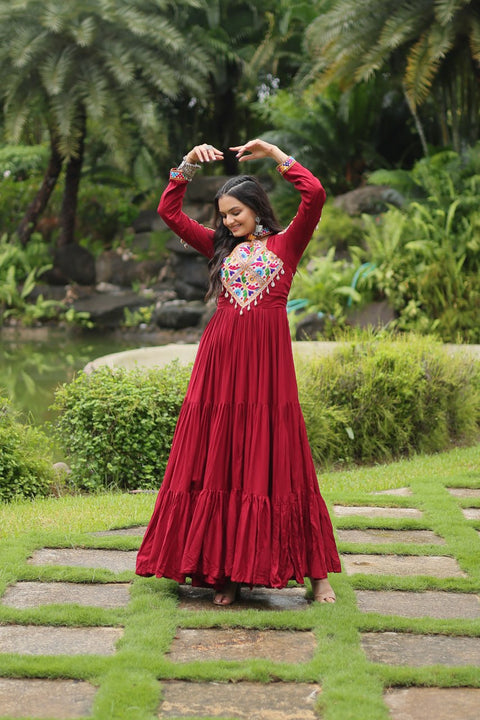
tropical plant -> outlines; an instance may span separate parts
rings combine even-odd
[[[314,58],[313,74],[320,78],[320,84],[324,87],[333,81],[348,85],[366,80],[378,72],[389,73],[393,83],[399,77],[408,106],[414,116],[426,152],[427,146],[418,112],[427,100],[431,100],[438,120],[439,133],[437,137],[444,146],[452,145],[459,152],[465,144],[472,145],[478,137],[480,117],[480,11],[476,0],[385,0],[380,3],[376,0],[324,0],[320,4],[321,11],[308,30],[308,46]]]
[[[41,117],[50,136],[50,159],[42,186],[19,227],[19,236],[25,244],[29,240],[32,228],[43,210],[65,162],[65,183],[60,218],[61,231],[58,244],[72,243],[77,200],[88,128],[101,128],[104,145],[116,149],[117,160],[125,163],[128,156],[129,138],[141,132],[143,140],[153,145],[161,129],[156,104],[159,97],[175,98],[182,89],[199,96],[204,88],[203,81],[208,68],[208,59],[188,30],[180,30],[171,19],[171,3],[167,0],[120,0],[112,4],[109,0],[84,0],[74,3],[34,0],[13,3],[0,0],[0,64],[6,132],[16,142],[30,122]],[[195,0],[183,0],[183,4],[196,4]]]
[[[176,8],[177,23],[192,28],[195,37],[210,59],[207,90],[203,95],[182,95],[178,101],[164,100],[164,112],[170,120],[170,151],[174,157],[181,157],[189,143],[206,139],[224,149],[262,131],[264,126],[255,109],[254,102],[259,96],[266,96],[275,92],[276,88],[290,85],[292,77],[300,65],[303,53],[302,41],[305,29],[316,15],[317,0],[307,3],[303,0],[209,0],[194,7],[180,6]],[[228,174],[237,173],[237,162],[233,154],[226,153],[222,169]]]

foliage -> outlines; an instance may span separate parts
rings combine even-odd
[[[308,91],[301,93],[288,90],[279,91],[257,104],[258,111],[268,125],[275,129],[264,134],[265,138],[285,148],[323,180],[328,192],[342,193],[358,185],[365,172],[390,163],[397,163],[405,158],[395,154],[397,148],[402,148],[402,154],[411,143],[411,133],[396,92],[381,78],[374,81],[362,83],[344,92],[334,85],[320,93]]]
[[[5,234],[0,239],[0,325],[4,324],[9,318],[15,318],[26,326],[54,319],[63,321],[68,325],[88,327],[93,327],[88,313],[75,311],[64,302],[45,298],[41,292],[34,297],[34,293],[38,282],[44,272],[51,267],[46,246],[39,235],[35,234],[32,240],[26,248],[22,248],[19,243]]]
[[[44,169],[47,163],[48,153],[47,147],[43,145],[30,146],[24,145],[9,145],[0,148],[0,177],[11,177],[17,180],[23,179]]]
[[[79,201],[76,226],[78,235],[83,243],[97,245],[100,251],[110,246],[115,238],[123,234],[126,228],[130,226],[139,213],[139,207],[135,200],[136,188],[129,184],[118,186],[92,180],[86,177],[82,182],[79,192]],[[0,230],[10,234],[14,233],[19,224],[25,209],[34,198],[39,181],[38,175],[32,175],[27,180],[17,181],[12,177],[0,179]],[[44,217],[38,224],[38,229],[45,237],[46,242],[43,247],[43,256],[48,257],[48,243],[58,232],[59,219],[61,204],[61,190],[57,187],[52,193]],[[37,251],[40,245],[40,236],[35,233],[26,247],[30,254],[29,244],[34,244]]]
[[[175,362],[163,369],[149,370],[132,370],[101,368],[91,374],[79,373],[73,382],[63,385],[57,390],[54,407],[60,414],[54,429],[57,440],[68,456],[72,469],[71,480],[77,487],[91,491],[107,487],[127,489],[158,487],[164,472],[178,415],[187,386],[190,370]]]
[[[362,224],[359,218],[354,218],[349,215],[342,209],[327,201],[322,211],[321,220],[313,234],[312,238],[306,250],[306,256],[311,257],[327,251],[329,248],[334,247],[337,254],[345,254],[350,248],[362,245],[363,239],[363,229]]]
[[[0,501],[9,501],[20,498],[29,498],[41,495],[47,495],[53,482],[53,473],[48,441],[45,435],[39,430],[21,422],[15,414],[7,400],[0,397]]]
[[[392,208],[382,216],[376,218],[363,216],[368,260],[375,264],[376,269],[365,281],[364,285],[387,297],[398,314],[397,327],[403,330],[415,330],[423,333],[436,332],[445,341],[480,342],[480,329],[478,322],[480,307],[480,144],[462,156],[451,152],[441,153],[417,163],[411,173],[387,172],[376,173],[372,179],[376,182],[387,182],[403,191],[411,200],[403,210]]]
[[[332,355],[300,363],[298,379],[300,397],[313,454],[317,463],[347,461],[376,463],[416,452],[433,452],[446,449],[453,443],[471,441],[478,437],[480,426],[480,363],[461,356],[451,356],[437,343],[430,339],[410,337],[395,341],[381,339],[347,344]]]
[[[355,0],[325,0],[320,4],[323,10],[312,23],[308,31],[309,48],[314,60],[314,68],[322,86],[327,86],[333,81],[347,85],[360,82],[382,72],[401,78],[408,105],[415,116],[417,110],[428,98],[433,98],[435,103],[428,111],[434,111],[439,123],[441,143],[444,147],[451,144],[458,152],[465,144],[473,144],[478,136],[480,100],[479,80],[480,72],[480,18],[477,4],[469,0],[419,0],[413,3],[409,0],[366,0],[360,3]]]
[[[331,339],[345,324],[348,307],[353,303],[358,303],[363,299],[353,286],[355,268],[352,262],[342,259],[335,259],[335,247],[331,247],[324,256],[314,256],[303,262],[294,278],[290,295],[291,301],[304,300],[300,308],[289,314],[289,322],[292,334],[294,334],[299,321],[303,319],[307,314],[316,313],[325,318],[323,337]]]
[[[172,18],[172,7],[169,1],[127,0],[72,3],[54,2],[47,6],[40,0],[29,0],[14,4],[0,0],[0,68],[3,80],[0,92],[4,112],[6,136],[15,143],[24,137],[30,125],[36,123],[48,132],[51,150],[50,159],[35,207],[28,207],[20,233],[22,242],[28,242],[30,225],[36,221],[57,181],[62,165],[66,165],[65,181],[60,220],[62,245],[73,242],[74,221],[86,141],[92,132],[113,152],[116,163],[126,169],[134,164],[140,148],[130,139],[141,135],[143,143],[156,148],[162,127],[158,110],[158,98],[173,100],[181,91],[201,97],[208,68],[208,58],[187,28],[180,29]],[[195,0],[182,0],[178,5],[197,4]]]
[[[415,452],[431,452],[448,448],[452,442],[470,441],[478,436],[480,425],[480,364],[460,357],[449,357],[440,344],[428,339],[412,339],[395,342],[378,339],[346,345],[332,356],[298,362],[299,394],[314,458],[319,465],[335,462],[379,462]],[[58,388],[54,408],[60,413],[55,425],[55,436],[67,454],[72,469],[71,482],[77,487],[90,491],[108,487],[127,489],[158,487],[164,472],[176,422],[186,389],[190,370],[175,362],[161,369],[136,370],[101,368],[90,374],[80,373],[74,381]]]

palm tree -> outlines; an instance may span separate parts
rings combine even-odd
[[[302,0],[210,0],[196,8],[185,8],[177,10],[180,22],[192,29],[211,61],[206,94],[192,101],[191,96],[182,98],[171,107],[171,141],[178,155],[186,141],[208,138],[220,147],[225,148],[260,131],[258,117],[254,104],[262,87],[270,82],[288,85],[301,63],[303,35],[308,24],[313,20],[318,0],[306,3]],[[227,153],[224,162],[225,173],[233,174],[238,170],[235,158]],[[176,118],[183,120],[180,127]]]
[[[65,182],[60,221],[59,245],[73,242],[77,196],[89,126],[101,127],[104,144],[116,151],[119,162],[127,155],[125,150],[132,135],[141,133],[145,141],[152,143],[161,126],[157,108],[159,97],[175,98],[181,91],[201,95],[208,66],[206,54],[184,29],[179,29],[172,20],[171,3],[167,0],[82,0],[71,2],[60,0],[0,0],[0,68],[2,79],[1,93],[8,136],[17,142],[32,118],[42,116],[50,137],[51,159],[41,188],[18,230],[23,243],[27,242],[39,214],[44,208],[61,170],[65,165]],[[197,4],[196,0],[181,0],[184,5]]]
[[[444,145],[452,145],[458,152],[466,145],[472,145],[478,137],[480,101],[480,8],[477,0],[384,0],[380,2],[376,0],[322,0],[321,5],[322,13],[312,24],[308,31],[309,46],[316,59],[315,72],[323,85],[336,80],[346,85],[369,79],[375,73],[385,71],[401,77],[406,101],[415,118],[420,134],[422,130],[418,113],[424,103],[430,99],[434,104],[440,126],[441,140]]]

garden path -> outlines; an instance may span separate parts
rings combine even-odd
[[[480,610],[478,572],[470,558],[480,557],[480,479],[477,472],[466,487],[431,486],[425,483],[395,491],[363,495],[357,503],[334,505],[333,514],[345,572],[333,580],[339,598],[335,606],[311,604],[303,588],[294,587],[278,591],[242,588],[240,601],[225,609],[211,606],[212,591],[133,577],[135,551],[145,527],[138,527],[86,534],[81,543],[31,548],[0,602],[0,718],[92,718],[96,720],[159,718],[211,718],[255,720],[346,720],[350,718],[405,720],[477,720],[480,703]]]

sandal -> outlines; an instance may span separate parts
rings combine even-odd
[[[225,584],[222,589],[216,592],[213,600],[213,604],[219,606],[228,606],[235,602],[238,597],[240,587],[239,583],[233,582],[229,579]]]
[[[336,602],[336,596],[327,578],[320,579],[310,579],[312,587],[313,597],[314,595],[314,601],[321,603],[328,603],[332,604]]]

